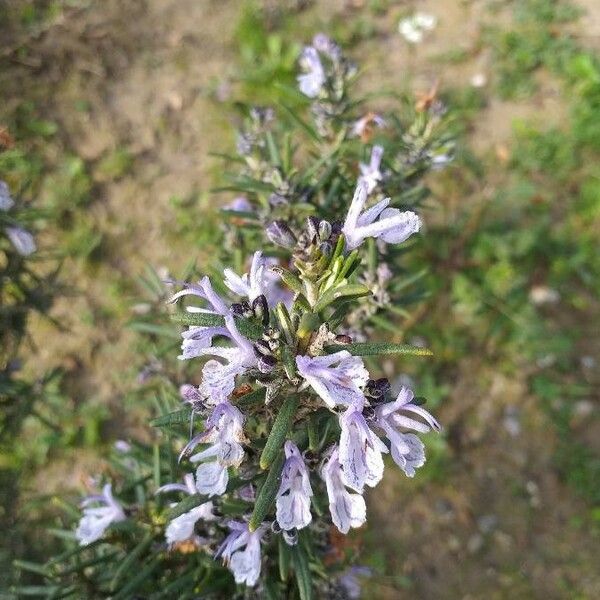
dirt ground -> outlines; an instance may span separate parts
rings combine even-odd
[[[235,94],[235,49],[231,40],[239,11],[237,0],[109,0],[71,7],[46,30],[29,40],[27,62],[13,54],[10,73],[0,74],[0,82],[8,91],[6,111],[26,94],[60,129],[51,152],[80,155],[93,175],[92,202],[87,208],[94,225],[105,237],[105,256],[92,270],[74,261],[68,262],[69,279],[80,293],[58,303],[52,315],[69,329],[62,334],[43,321],[33,324],[33,341],[39,353],[31,370],[57,364],[66,367],[73,392],[107,405],[122,415],[121,399],[135,386],[139,362],[129,360],[136,336],[124,326],[131,314],[120,308],[123,302],[135,303],[138,290],[132,282],[148,264],[177,274],[196,255],[201,265],[203,249],[176,235],[178,228],[171,198],[189,198],[208,190],[219,167],[208,153],[226,149],[232,142],[231,113],[214,100],[217,94]],[[524,374],[509,378],[495,372],[492,365],[462,364],[458,366],[440,416],[447,428],[448,447],[443,480],[423,481],[390,475],[369,497],[370,525],[365,541],[367,553],[383,554],[389,576],[372,582],[364,598],[460,598],[465,599],[538,598],[600,598],[600,540],[577,524],[583,504],[560,480],[551,459],[557,440],[548,419],[528,393]],[[490,19],[485,2],[452,0],[442,3],[426,0],[412,5],[438,16],[439,25],[424,44],[410,48],[396,32],[397,16],[411,4],[403,2],[374,21],[378,34],[352,51],[365,66],[364,86],[426,89],[435,81],[467,80],[478,72],[492,77],[491,54],[476,50],[483,23]],[[494,153],[510,142],[516,117],[558,123],[565,113],[557,83],[547,80],[533,97],[521,102],[492,99],[478,115],[470,136],[476,154]],[[344,10],[354,19],[364,10],[339,1],[321,2],[298,17],[304,30],[322,30]],[[60,461],[48,470],[48,490],[76,486],[94,459],[83,457],[66,478]],[[124,147],[132,157],[132,165],[124,176],[109,180],[98,167],[104,155]],[[587,1],[590,17],[582,20],[581,38],[593,45],[600,27],[600,3]],[[459,64],[441,65],[431,58],[459,47],[468,51],[472,58]],[[200,219],[215,200],[202,196],[193,218]],[[484,183],[467,202],[477,202],[487,191]],[[115,428],[125,435],[130,424],[126,418]],[[3,41],[3,48],[18,47],[19,39]],[[74,105],[85,103],[86,111],[75,110]]]

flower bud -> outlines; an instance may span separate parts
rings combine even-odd
[[[266,231],[267,236],[272,243],[292,250],[295,246],[297,241],[296,237],[285,221],[281,220],[276,220],[267,226]]]
[[[262,293],[254,299],[252,303],[252,310],[255,317],[261,319],[263,325],[267,326],[269,322],[269,308],[265,297]]]
[[[332,227],[330,223],[326,220],[322,220],[318,226],[318,230],[319,236],[322,241],[326,241],[330,238],[332,231]]]

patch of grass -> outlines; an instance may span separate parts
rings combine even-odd
[[[122,178],[130,171],[133,164],[133,157],[129,151],[125,148],[117,148],[104,156],[99,162],[94,171],[94,178],[98,181],[103,183],[116,180]]]

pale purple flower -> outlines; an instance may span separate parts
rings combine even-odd
[[[344,590],[349,600],[358,600],[361,596],[361,582],[359,578],[365,578],[373,576],[373,572],[370,568],[362,566],[351,566],[339,578],[339,583]]]
[[[225,327],[219,326],[210,327],[202,326],[191,326],[186,330],[181,333],[183,341],[181,347],[183,353],[177,357],[181,360],[186,360],[198,357],[202,355],[204,350],[212,346],[213,338],[217,336],[228,336],[228,331]]]
[[[419,217],[412,211],[403,212],[395,208],[387,208],[390,198],[383,199],[372,207],[363,211],[368,195],[368,187],[364,181],[359,180],[357,187],[342,230],[346,240],[346,248],[351,250],[361,245],[364,240],[369,237],[377,238],[389,243],[401,243],[413,234],[419,231],[421,224]]]
[[[195,536],[194,531],[196,523],[201,519],[206,521],[215,520],[217,517],[212,513],[213,507],[213,503],[209,501],[198,506],[170,521],[165,531],[165,539],[168,544],[172,544],[185,541]]]
[[[295,443],[289,440],[284,445],[286,460],[282,470],[281,481],[276,500],[276,518],[279,525],[283,530],[300,529],[308,525],[312,518],[310,510],[311,498],[313,494],[310,483],[308,471],[300,452]]]
[[[263,525],[253,532],[249,531],[248,524],[231,520],[227,525],[231,531],[215,554],[215,558],[221,557],[225,565],[232,571],[236,583],[245,584],[250,587],[256,584],[260,575],[261,565],[261,551],[260,547],[261,539],[267,528]]]
[[[194,536],[194,528],[197,521],[201,519],[211,521],[217,518],[213,513],[214,504],[210,501],[198,506],[170,521],[165,532],[166,542],[170,544],[187,540]],[[173,483],[164,485],[159,488],[156,493],[163,493],[175,491],[182,492],[192,496],[198,493],[192,473],[184,475],[184,484]]]
[[[114,443],[114,449],[120,453],[126,454],[130,452],[132,448],[131,449],[131,444],[124,440],[116,440]]]
[[[283,292],[279,285],[279,277],[269,269],[270,266],[278,264],[276,259],[271,257],[263,257],[262,252],[256,251],[253,256],[249,273],[239,276],[232,270],[227,267],[224,271],[225,278],[224,281],[225,285],[233,292],[238,295],[246,298],[251,302],[261,295],[265,297],[269,306],[273,306],[284,297]]]
[[[33,235],[24,229],[18,226],[16,227],[6,227],[5,230],[7,236],[10,240],[18,254],[22,256],[28,256],[35,252],[37,248]]]
[[[370,194],[376,188],[378,183],[382,180],[382,174],[380,170],[384,148],[378,145],[375,145],[372,150],[371,156],[369,164],[360,163],[359,167],[361,174],[359,180],[366,184],[367,190],[367,194]]]
[[[204,277],[197,284],[183,283],[183,289],[171,296],[168,302],[173,303],[185,296],[191,295],[200,297],[208,303],[208,308],[191,306],[186,307],[186,311],[192,313],[204,313],[225,316],[230,314],[229,308],[214,290],[208,277]],[[182,360],[190,359],[202,355],[202,351],[210,347],[215,336],[226,336],[230,337],[230,333],[226,327],[220,326],[211,327],[199,326],[190,326],[186,331],[182,332],[182,353],[178,358]]]
[[[321,33],[317,33],[313,38],[313,47],[318,51],[328,56],[332,61],[339,61],[341,58],[341,49],[334,41],[325,34]]]
[[[375,412],[375,421],[378,427],[384,431],[391,445],[391,454],[394,461],[409,477],[414,477],[415,469],[421,467],[425,462],[424,446],[420,439],[413,433],[404,433],[400,429],[407,429],[423,433],[433,430],[439,432],[441,427],[437,420],[427,411],[413,402],[414,394],[409,388],[402,387],[396,400],[376,407]],[[415,415],[421,417],[422,421],[415,419]]]
[[[167,303],[174,303],[182,297],[189,295],[197,296],[205,300],[209,304],[209,308],[203,308],[190,306],[186,307],[186,312],[197,313],[201,313],[216,314],[224,316],[229,314],[229,309],[223,300],[213,289],[209,278],[205,276],[200,281],[195,284],[183,282],[183,289],[171,296]]]
[[[235,212],[253,212],[253,208],[251,204],[245,196],[240,196],[235,198],[224,206],[223,208],[230,211]]]
[[[300,64],[305,72],[297,77],[299,85],[300,91],[307,96],[311,98],[318,96],[326,80],[325,73],[320,58],[316,49],[310,45],[304,48],[300,60]]]
[[[239,466],[244,459],[244,451],[241,444],[245,439],[243,431],[244,415],[235,407],[226,401],[217,405],[210,416],[206,421],[204,431],[193,438],[182,451],[181,457],[186,456],[199,444],[211,444],[206,448],[190,458],[191,462],[201,462],[196,472],[196,488],[198,492],[209,496],[220,495],[226,491],[228,480],[227,466]]]
[[[361,494],[348,491],[343,481],[343,473],[338,454],[338,447],[335,446],[321,469],[321,475],[326,485],[329,503],[329,507],[333,522],[340,532],[346,534],[352,528],[359,528],[366,520],[366,507],[364,499]]]
[[[194,476],[189,473],[185,475],[184,474],[183,483],[172,483],[166,484],[158,488],[156,491],[157,494],[162,493],[177,492],[181,492],[190,495],[195,495],[197,491],[194,480]]]
[[[387,447],[369,427],[362,413],[364,402],[350,406],[339,418],[341,433],[339,445],[339,460],[343,470],[343,479],[346,485],[361,493],[365,484],[375,487],[383,477],[384,466],[382,454],[388,452]]]
[[[219,496],[225,493],[227,488],[229,478],[227,466],[222,464],[217,461],[210,461],[201,464],[196,471],[196,485],[199,493],[210,497]]]
[[[0,210],[5,211],[9,211],[14,205],[14,201],[11,196],[10,191],[8,185],[4,181],[0,180]]]
[[[108,527],[112,524],[126,519],[123,509],[119,502],[113,497],[111,484],[107,484],[103,486],[102,494],[87,497],[80,506],[84,507],[83,514],[75,533],[77,539],[82,546],[88,545],[101,538]],[[89,506],[95,504],[100,504],[103,506]]]
[[[377,127],[382,128],[386,126],[386,121],[380,115],[372,113],[368,113],[368,114],[355,121],[352,128],[352,136],[357,137],[361,137],[369,130],[371,123]]]
[[[252,343],[239,333],[233,317],[230,315],[225,318],[225,325],[226,333],[222,334],[226,336],[236,345],[232,347],[212,347],[200,348],[196,349],[198,356],[207,355],[219,357],[224,363],[214,360],[210,360],[204,365],[202,381],[199,387],[200,394],[206,398],[210,404],[218,404],[226,400],[235,388],[235,378],[251,368],[258,366],[258,361],[256,357]]]
[[[314,357],[304,356],[297,356],[296,361],[298,372],[329,407],[333,408],[337,405],[350,405],[358,401],[362,402],[364,398],[361,390],[369,379],[369,375],[360,357],[352,356],[346,349],[332,354]]]

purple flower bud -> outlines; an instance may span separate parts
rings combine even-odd
[[[37,248],[34,237],[28,232],[20,227],[6,227],[5,231],[8,237],[9,238],[18,254],[22,256],[28,256],[35,252]]]
[[[276,220],[267,226],[266,230],[266,234],[270,241],[275,244],[289,249],[293,249],[297,243],[297,239],[293,232],[285,222],[281,220]]]

